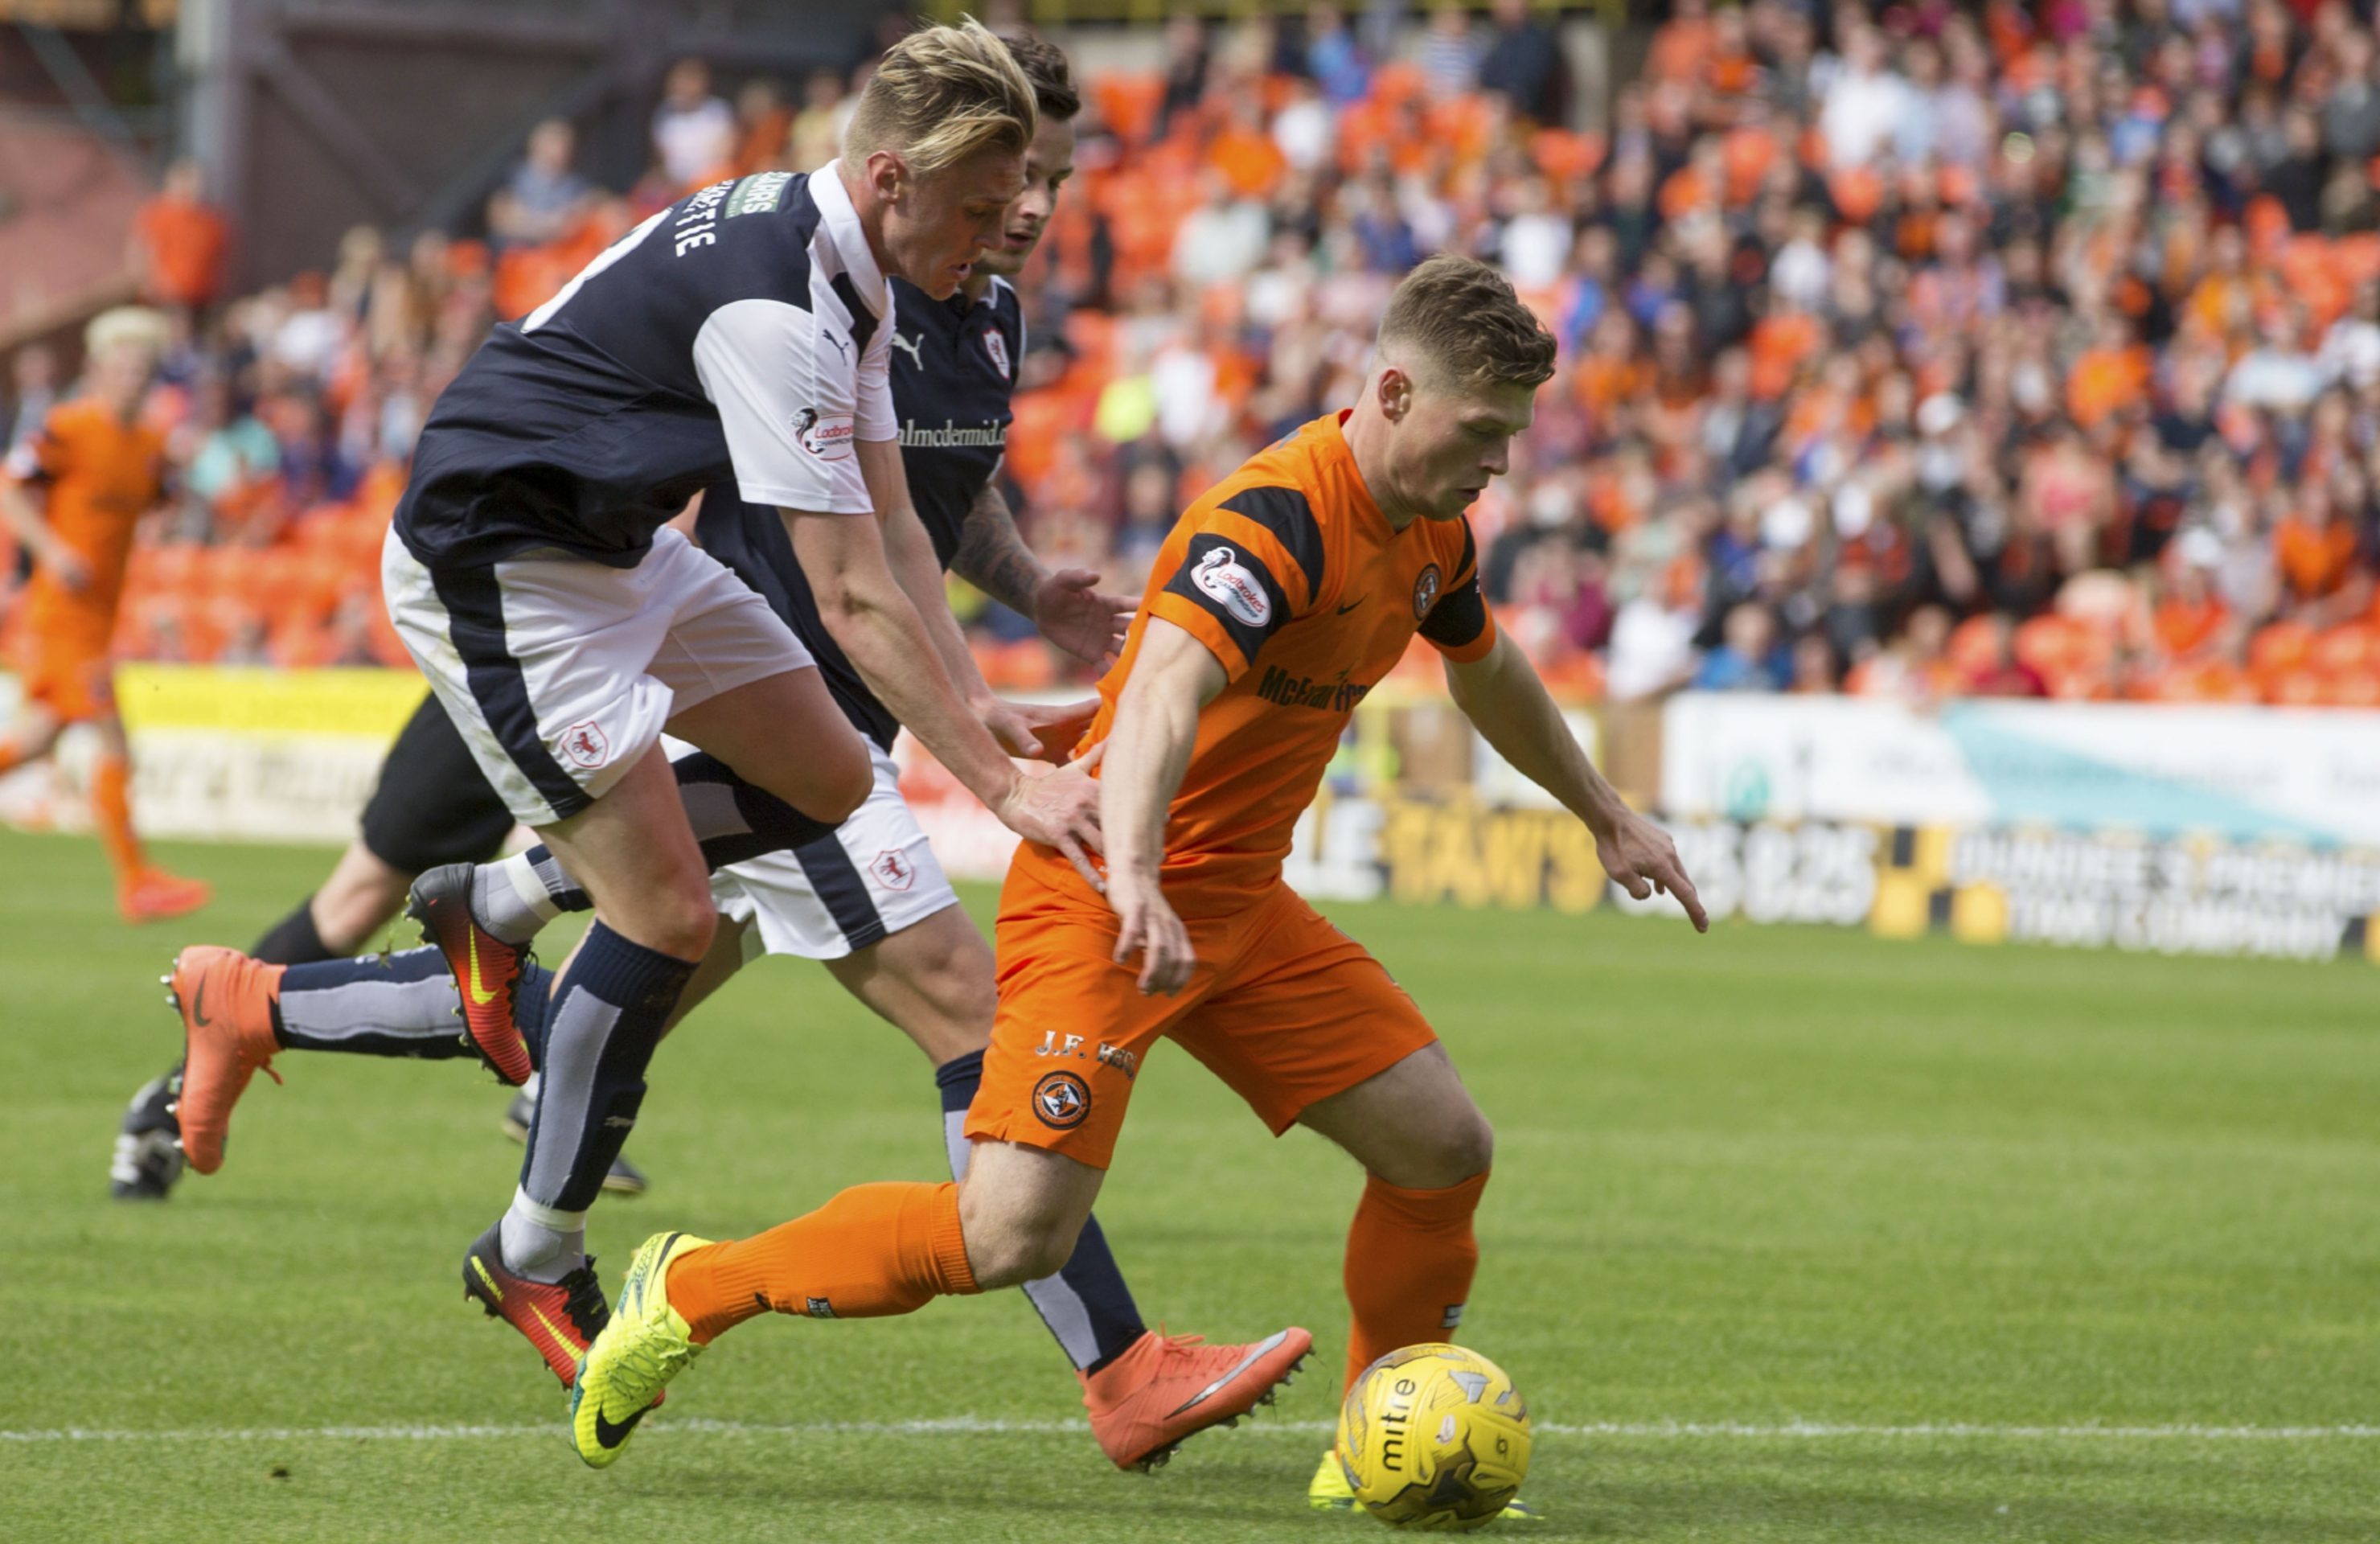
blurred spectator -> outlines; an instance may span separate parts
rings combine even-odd
[[[551,242],[564,236],[583,215],[595,192],[591,184],[573,169],[577,131],[566,119],[552,118],[538,123],[528,136],[526,155],[490,201],[487,219],[491,238],[499,248]]]
[[[1320,4],[1310,6],[1306,15],[1306,70],[1333,107],[1346,107],[1363,100],[1370,90],[1371,77],[1369,63],[1337,5]]]
[[[843,79],[834,69],[814,69],[806,84],[802,109],[791,124],[786,158],[791,169],[806,172],[817,169],[838,155],[844,119],[844,93]]]
[[[135,218],[129,260],[141,286],[143,297],[152,303],[188,311],[200,311],[221,298],[227,265],[231,229],[225,216],[204,200],[204,174],[197,161],[186,157],[171,164],[159,192],[141,206]]]
[[[1431,95],[1441,100],[1459,97],[1472,91],[1478,84],[1481,55],[1469,13],[1452,0],[1439,0],[1430,10],[1420,50],[1420,62],[1424,79]]]
[[[762,170],[778,168],[785,158],[795,115],[785,104],[778,83],[766,78],[748,80],[738,93],[735,104],[736,144],[730,170],[738,176]]]
[[[1749,601],[1733,605],[1726,614],[1722,644],[1706,655],[1692,683],[1701,690],[1767,692],[1777,691],[1783,684],[1778,665],[1777,625],[1767,607]]]
[[[1173,275],[1184,284],[1203,287],[1234,285],[1247,276],[1263,259],[1269,239],[1269,219],[1263,204],[1235,196],[1229,176],[1220,170],[1210,170],[1204,178],[1204,200],[1181,224],[1172,243]]]
[[[1558,49],[1525,6],[1499,2],[1485,27],[1458,6],[1323,3],[1297,20],[1174,18],[1147,74],[1088,79],[1076,178],[1024,289],[1031,322],[1004,473],[1031,537],[1133,582],[1183,505],[1269,439],[1351,398],[1394,279],[1429,251],[1463,249],[1500,261],[1560,340],[1558,365],[1511,468],[1469,512],[1490,604],[1561,690],[1633,699],[1680,688],[1851,690],[1925,707],[1961,693],[2374,703],[2380,558],[2380,67],[2367,9],[2250,0],[2115,0],[1881,7],[1675,0],[1592,133],[1561,125]],[[356,657],[387,645],[340,598],[369,568],[422,415],[496,313],[520,316],[686,183],[780,160],[800,170],[831,160],[865,71],[815,73],[791,118],[760,89],[730,114],[698,63],[676,71],[657,128],[697,147],[624,198],[597,192],[542,237],[490,214],[500,254],[431,231],[401,256],[359,230],[331,272],[234,300],[176,346],[158,404],[198,474],[186,531],[322,561],[298,622],[270,624],[261,647],[276,658]],[[260,644],[201,604],[154,607],[133,647],[194,656]],[[1013,615],[983,610],[986,670],[1015,684],[1052,678]]]
[[[2014,622],[2007,614],[1994,614],[1983,619],[1985,645],[1976,663],[1963,685],[1965,694],[1979,697],[2046,697],[2047,686],[2038,670],[2016,657],[2013,640]]]
[[[1530,16],[1527,0],[1495,0],[1491,7],[1492,39],[1478,67],[1478,84],[1485,90],[1501,92],[1517,114],[1543,124],[1553,125],[1563,121],[1567,80],[1563,59],[1554,36]]]
[[[671,187],[682,189],[697,186],[730,166],[736,147],[738,125],[734,108],[712,91],[710,68],[705,61],[691,56],[679,59],[666,72],[663,99],[652,120],[650,134],[653,152]]]

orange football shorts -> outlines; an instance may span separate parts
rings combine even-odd
[[[76,626],[47,628],[37,626],[27,633],[22,652],[23,689],[28,700],[42,704],[62,722],[72,723],[107,716],[115,712],[109,641],[106,633]]]
[[[1012,865],[996,925],[999,1007],[980,1087],[965,1122],[966,1136],[1038,1147],[1102,1169],[1109,1165],[1136,1076],[1157,1039],[1174,1039],[1238,1093],[1276,1135],[1287,1130],[1308,1105],[1354,1087],[1437,1040],[1415,1003],[1370,954],[1279,881],[1225,916],[1184,918],[1198,962],[1187,985],[1174,997],[1144,996],[1135,985],[1141,961],[1114,962],[1118,920],[1105,906],[1053,887],[1027,864]]]

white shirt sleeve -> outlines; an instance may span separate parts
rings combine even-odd
[[[746,298],[713,310],[694,341],[694,364],[704,391],[719,413],[741,495],[749,502],[813,513],[865,515],[873,511],[854,446],[856,378],[849,340],[821,326],[812,313],[782,300]]]
[[[873,334],[857,367],[857,437],[873,443],[897,439],[900,431],[890,388],[890,349],[895,332],[895,317],[889,311]]]

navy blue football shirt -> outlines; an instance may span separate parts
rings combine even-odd
[[[1023,355],[1024,323],[1017,294],[1004,280],[994,278],[979,302],[960,294],[940,302],[897,278],[894,330],[890,337],[892,398],[905,470],[914,505],[945,570],[953,560],[965,521],[1001,462],[1011,421],[1014,371]],[[834,698],[857,728],[888,751],[899,728],[895,718],[871,692],[824,626],[775,507],[737,497],[734,486],[708,493],[697,520],[696,541],[765,597],[812,652]]]

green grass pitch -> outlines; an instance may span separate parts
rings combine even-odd
[[[1725,925],[1704,940],[1662,920],[1335,907],[1431,1012],[1500,1136],[1466,1339],[1513,1371],[1541,1424],[1530,1485],[1543,1539],[2362,1541],[2380,1534],[2380,978],[2360,964],[2313,967],[1882,942],[1856,933]],[[618,1468],[585,1471],[565,1447],[561,1397],[528,1347],[462,1302],[458,1256],[510,1194],[517,1155],[496,1130],[503,1095],[477,1068],[289,1053],[240,1107],[226,1170],[153,1209],[110,1204],[103,1173],[119,1102],[177,1048],[154,978],[177,941],[247,942],[327,870],[327,852],[192,846],[166,856],[221,886],[217,904],[189,925],[132,930],[115,921],[96,848],[68,839],[0,836],[0,1350],[11,1375],[0,1423],[0,1537],[12,1540],[419,1539],[1369,1539],[1375,1524],[1303,1508],[1344,1346],[1339,1246],[1360,1178],[1348,1161],[1301,1133],[1276,1143],[1187,1056],[1161,1053],[1148,1069],[1100,1214],[1150,1320],[1237,1340],[1293,1320],[1316,1331],[1322,1358],[1256,1426],[1199,1438],[1153,1480],[1110,1471],[1083,1430],[1069,1369],[1018,1295],[940,1304],[899,1322],[757,1322],[695,1368]],[[591,1236],[611,1286],[637,1240],[662,1225],[728,1235],[781,1221],[856,1180],[940,1175],[936,1096],[923,1059],[807,965],[765,962],[665,1046],[634,1147],[655,1189],[598,1209]]]

